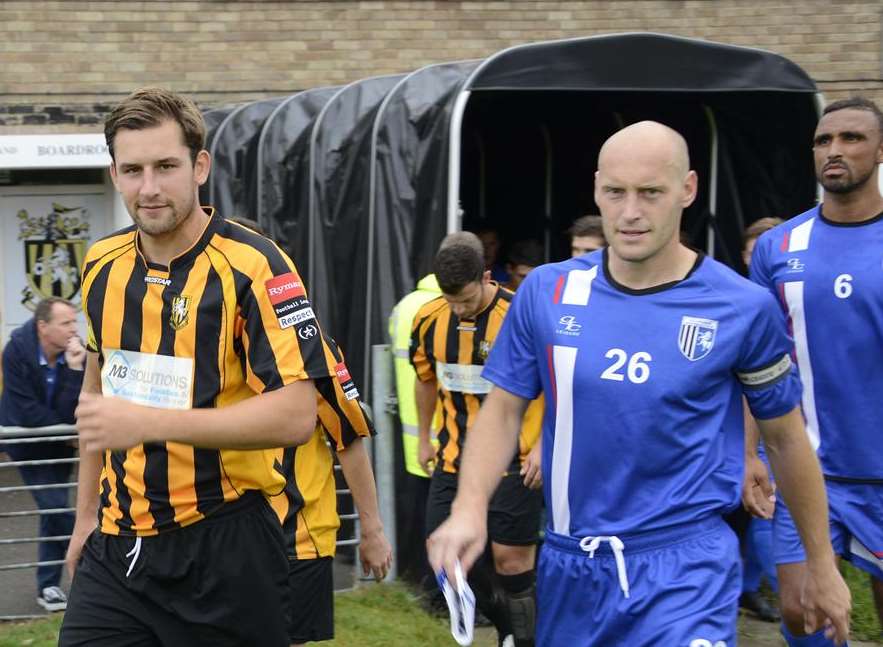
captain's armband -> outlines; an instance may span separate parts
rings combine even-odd
[[[792,367],[792,362],[789,354],[786,353],[778,360],[771,364],[753,371],[741,371],[737,372],[737,376],[740,382],[748,389],[761,389],[772,385],[784,378],[790,371]]]

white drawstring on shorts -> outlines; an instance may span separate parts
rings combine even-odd
[[[142,542],[142,538],[139,536],[137,536],[133,547],[126,555],[126,557],[133,557],[130,563],[126,574],[127,579],[132,571],[140,555],[141,548]]]
[[[620,587],[624,594],[625,598],[629,598],[629,586],[624,557],[624,543],[616,536],[596,536],[592,537],[585,537],[579,541],[579,545],[582,550],[588,553],[590,560],[594,558],[595,551],[599,548],[601,543],[606,541],[610,546],[614,555]]]

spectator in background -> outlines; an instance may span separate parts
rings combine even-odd
[[[602,226],[602,220],[600,215],[586,215],[576,219],[568,230],[571,240],[571,257],[576,257],[596,250],[607,245]]]
[[[769,622],[776,622],[780,620],[779,614],[759,592],[761,580],[764,576],[773,592],[777,591],[776,567],[773,550],[773,531],[771,518],[757,517],[750,519],[744,533],[740,538],[742,545],[743,567],[743,579],[742,592],[739,602],[740,607],[752,613],[760,619]],[[743,235],[743,245],[742,258],[747,268],[750,264],[751,256],[757,238],[763,233],[782,223],[782,219],[774,217],[766,217],[758,220],[747,227]],[[745,424],[753,427],[746,437],[758,438],[760,433],[756,429],[756,422],[746,409]],[[762,444],[757,448],[757,453],[768,467]]]
[[[4,388],[0,402],[0,424],[7,426],[36,427],[75,423],[74,413],[83,379],[85,349],[77,335],[76,310],[70,302],[58,297],[50,297],[37,304],[34,317],[13,332],[4,350],[2,367]],[[65,485],[57,487],[30,490],[39,510],[69,508],[67,484],[72,473],[72,463],[19,466],[22,479],[27,486]],[[37,568],[37,603],[48,611],[63,611],[67,605],[66,595],[59,586],[67,545],[66,541],[41,541],[38,546],[39,562],[59,562]],[[64,442],[8,444],[5,449],[13,461],[26,461],[71,458],[76,450],[69,444]],[[40,539],[71,535],[74,517],[72,512],[40,514],[39,533]]]
[[[515,291],[530,271],[544,262],[544,250],[541,243],[533,239],[526,239],[513,244],[509,254],[506,268],[510,280],[502,285],[506,288]]]
[[[496,229],[488,227],[479,229],[476,233],[482,244],[484,249],[484,257],[485,269],[491,272],[491,279],[501,284],[505,284],[510,278],[503,264],[500,259],[501,255],[502,243]]]
[[[760,235],[784,222],[783,219],[776,217],[765,217],[755,221],[746,228],[743,234],[743,243],[742,258],[746,268],[750,267],[752,253],[756,242]]]
[[[416,375],[409,359],[411,328],[414,316],[421,306],[441,294],[435,275],[430,273],[418,281],[416,289],[401,299],[392,310],[388,321],[396,378],[396,395],[403,434],[403,450],[406,471],[412,475],[426,481],[427,488],[423,498],[428,491],[428,476],[420,465],[417,455],[417,411],[414,396],[414,386]]]

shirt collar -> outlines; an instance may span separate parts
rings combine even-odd
[[[48,367],[48,361],[42,348],[42,345],[38,342],[37,346],[38,352],[38,361],[40,365]],[[56,359],[56,365],[65,363],[64,354],[60,353]]]

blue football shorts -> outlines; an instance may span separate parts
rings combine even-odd
[[[883,484],[869,483],[857,483],[827,480],[826,485],[828,499],[830,532],[834,552],[879,580],[883,580]],[[805,554],[793,518],[781,498],[777,498],[774,520],[774,551],[777,565],[805,561]]]
[[[602,645],[627,645],[631,647],[732,647],[736,645],[738,600],[741,590],[741,560],[736,536],[723,520],[717,516],[656,531],[611,537],[578,539],[548,532],[538,562],[536,643],[538,647],[586,647]]]

